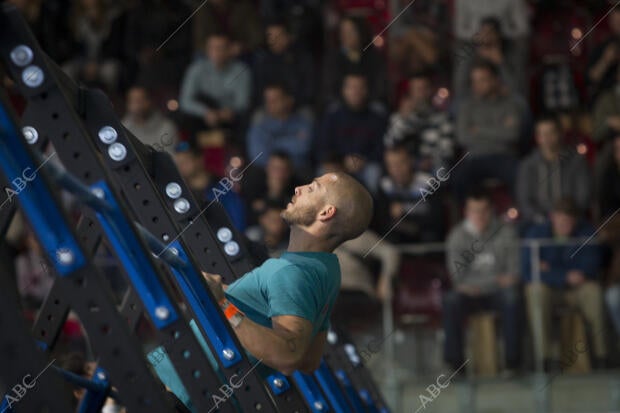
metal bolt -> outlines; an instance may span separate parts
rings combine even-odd
[[[221,351],[225,359],[228,360],[232,360],[235,356],[235,352],[231,349],[227,348]]]
[[[112,159],[116,161],[121,161],[125,158],[127,154],[127,150],[125,146],[123,144],[119,143],[115,143],[111,145],[110,145],[108,149],[108,153],[111,159]]]
[[[30,126],[26,126],[22,128],[22,132],[27,142],[31,145],[37,142],[38,138],[38,134],[37,130],[33,127]]]
[[[279,378],[275,378],[273,381],[273,383],[277,388],[281,388],[285,385],[284,384],[283,380]]]
[[[178,198],[174,203],[174,210],[180,214],[186,213],[190,209],[190,205],[186,198]]]
[[[101,141],[102,142],[106,144],[111,144],[116,141],[118,137],[118,133],[117,132],[113,127],[109,126],[104,126],[99,130],[98,135],[98,136]]]
[[[172,199],[176,199],[182,194],[182,190],[180,185],[175,182],[171,182],[167,184],[165,189],[167,196],[171,198]]]
[[[103,199],[105,198],[105,194],[103,190],[104,189],[98,188],[94,188],[90,191],[98,198]]]
[[[70,249],[66,248],[61,248],[56,251],[56,255],[58,262],[64,265],[69,265],[73,262],[74,258],[74,254],[73,253]]]
[[[20,67],[23,67],[31,63],[33,59],[33,53],[31,48],[25,45],[19,45],[13,49],[10,54],[11,59],[14,64]]]
[[[160,306],[155,309],[155,315],[158,319],[163,320],[165,320],[169,317],[170,313],[167,307],[163,306]]]
[[[168,241],[170,237],[168,234],[164,234],[163,233],[162,238],[164,241]]]
[[[28,87],[35,88],[41,85],[45,78],[43,71],[41,68],[35,65],[32,65],[25,68],[22,73],[22,80]]]
[[[239,244],[238,243],[234,241],[229,241],[231,242],[227,242],[224,246],[224,250],[226,254],[230,256],[234,256],[238,254],[240,250]]]
[[[224,243],[228,242],[232,239],[233,235],[231,230],[227,227],[223,227],[217,230],[217,237],[220,242]]]
[[[324,406],[322,402],[320,401],[315,401],[313,405],[316,410],[322,411],[324,408]]]

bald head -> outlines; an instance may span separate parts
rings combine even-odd
[[[348,174],[340,172],[326,174],[329,185],[326,192],[326,203],[334,205],[337,208],[331,233],[336,236],[340,243],[356,238],[364,232],[368,227],[372,218],[373,210],[373,201],[371,196],[364,186]]]
[[[281,216],[292,227],[290,246],[295,244],[299,248],[307,248],[310,244],[301,242],[302,239],[313,239],[314,247],[331,251],[347,240],[355,238],[362,234],[368,227],[373,213],[373,204],[372,197],[364,187],[355,179],[343,172],[335,172],[325,174],[312,180],[309,184],[295,188],[295,194]]]

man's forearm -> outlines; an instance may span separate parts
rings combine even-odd
[[[241,323],[234,330],[243,347],[263,363],[275,369],[287,374],[292,371],[298,369],[306,350],[306,345],[297,337],[295,333],[282,330],[276,330],[262,326],[245,317]]]

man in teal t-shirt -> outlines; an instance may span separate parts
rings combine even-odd
[[[280,258],[267,260],[260,266],[246,274],[228,286],[222,285],[220,275],[203,273],[211,291],[222,307],[244,349],[254,358],[266,366],[288,375],[297,369],[309,373],[318,368],[325,346],[330,315],[340,287],[340,269],[337,257],[332,251],[342,243],[358,236],[368,227],[372,216],[372,198],[366,189],[352,177],[343,173],[328,173],[303,186],[297,187],[291,201],[282,213],[282,218],[292,227],[288,249]],[[157,363],[156,368],[161,378],[182,400],[186,401],[178,380],[166,380],[175,375],[165,357],[163,362]],[[191,325],[195,332],[199,335],[196,325]]]
[[[266,365],[285,374],[289,374],[296,370],[311,372],[318,368],[326,340],[329,318],[340,287],[340,270],[337,257],[332,251],[342,243],[360,235],[369,225],[372,215],[372,198],[366,189],[352,177],[343,173],[329,173],[315,179],[309,184],[295,188],[295,193],[281,216],[292,228],[287,252],[277,259],[270,259],[254,270],[246,274],[226,288],[221,282],[221,277],[205,273],[205,277],[216,299],[220,300],[224,309],[231,305],[243,313],[229,318],[236,334],[246,351]]]

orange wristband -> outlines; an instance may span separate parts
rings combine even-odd
[[[241,311],[233,304],[226,299],[225,298],[219,301],[219,303],[222,308],[227,319],[228,320],[229,320],[234,316],[241,313]]]
[[[237,328],[243,320],[245,316],[236,306],[224,298],[219,303],[222,309],[227,320],[229,321],[233,328]]]

